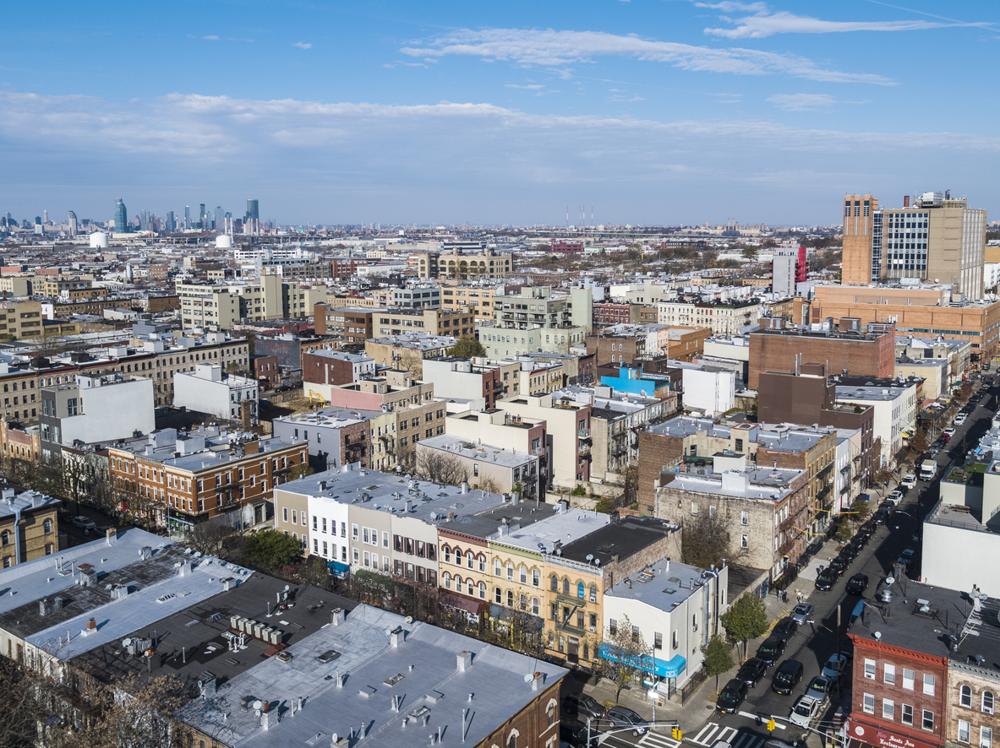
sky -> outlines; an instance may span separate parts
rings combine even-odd
[[[274,0],[187,0],[91,3],[38,1],[5,4],[0,56],[0,213],[60,218],[68,211],[105,221],[121,195],[131,212],[181,210],[202,202],[242,215],[247,197],[259,198],[262,218],[285,224],[326,223],[561,225],[570,224],[837,223],[844,192],[872,192],[886,205],[899,205],[904,194],[947,189],[1000,216],[1000,114],[996,89],[1000,58],[1000,2],[972,0],[955,3],[866,0],[612,0],[465,2]]]

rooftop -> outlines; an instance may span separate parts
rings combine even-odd
[[[419,445],[424,448],[431,448],[455,454],[465,458],[509,468],[519,467],[538,459],[534,456],[527,454],[471,442],[454,436],[446,435],[441,435],[420,440]]]
[[[273,420],[295,425],[337,428],[367,421],[378,416],[382,415],[382,411],[339,408],[327,408],[318,411],[292,414],[279,417]]]
[[[670,611],[692,595],[704,585],[706,579],[711,578],[712,574],[697,567],[665,558],[658,560],[639,573],[619,581],[613,588],[606,591],[605,596],[641,601],[659,610]]]
[[[179,711],[180,718],[228,745],[279,746],[297,745],[330,746],[334,733],[342,738],[364,726],[370,743],[388,748],[409,748],[439,730],[449,736],[448,741],[457,745],[464,730],[467,744],[477,745],[546,690],[560,681],[567,673],[566,669],[464,636],[361,604],[340,623],[332,623],[286,649],[291,659],[285,662],[273,657],[236,676],[211,700],[195,700]],[[269,718],[253,707],[255,700],[269,703]],[[301,711],[291,717],[288,713],[296,699],[301,699]],[[464,721],[465,709],[473,719]]]
[[[0,502],[0,520],[40,509],[50,509],[59,506],[61,502],[57,499],[35,491],[30,490],[17,494],[12,488],[3,489],[2,498]]]
[[[733,429],[733,425],[725,423],[718,423],[709,418],[700,418],[692,416],[680,415],[663,422],[649,426],[647,430],[653,433],[681,438],[701,432],[706,432],[711,436],[723,438],[729,437]],[[755,441],[759,429],[753,426],[745,429],[749,441]]]
[[[453,347],[458,340],[452,336],[439,336],[416,333],[399,334],[370,339],[372,343],[425,351]]]
[[[810,449],[827,436],[834,433],[835,429],[831,427],[820,427],[816,428],[786,424],[778,425],[764,425],[757,433],[757,439],[758,447],[763,447],[773,452],[801,453]]]
[[[469,490],[456,486],[444,485],[398,475],[363,469],[358,463],[353,463],[336,470],[329,470],[279,485],[276,490],[332,500],[347,504],[365,504],[368,508],[439,524],[448,520],[449,516],[478,513],[509,503],[503,496],[477,489]]]
[[[793,469],[748,467],[743,469],[727,471],[720,474],[712,472],[699,473],[693,472],[678,472],[667,486],[673,489],[755,500],[765,500],[780,501],[792,492],[791,485],[804,471]]]
[[[595,563],[603,566],[616,560],[626,558],[661,540],[679,529],[677,525],[668,521],[649,517],[638,517],[628,516],[612,522],[563,547],[561,557],[583,563]]]
[[[307,352],[311,355],[338,360],[353,364],[365,363],[375,361],[371,357],[364,354],[352,353],[344,351],[329,349],[315,349]]]
[[[511,502],[477,514],[456,515],[453,519],[439,524],[439,529],[483,539],[495,536],[504,523],[513,531],[552,516],[556,513],[557,505],[543,502],[520,501],[516,503]]]
[[[228,432],[217,427],[204,426],[181,435],[174,429],[166,429],[153,433],[146,437],[115,443],[114,448],[131,452],[142,459],[156,462],[182,470],[196,472],[241,460],[256,454],[268,454],[292,447],[294,443],[274,437],[259,437],[238,432]]]
[[[555,514],[528,525],[506,531],[501,530],[493,539],[497,543],[534,552],[549,553],[557,553],[556,548],[561,549],[578,540],[610,524],[610,515],[601,513],[573,508],[557,509]]]

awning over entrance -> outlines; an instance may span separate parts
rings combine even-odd
[[[329,573],[330,573],[339,578],[343,578],[348,575],[350,568],[349,564],[333,561],[328,561],[327,565]]]
[[[676,655],[669,659],[665,660],[648,655],[638,655],[627,653],[623,655],[616,647],[603,642],[598,649],[598,654],[600,658],[613,662],[623,662],[644,672],[663,678],[677,678],[686,670],[686,658],[680,655]]]

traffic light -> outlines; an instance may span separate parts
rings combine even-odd
[[[678,727],[676,726],[672,728],[671,735],[674,740],[679,741],[683,740],[683,731]]]
[[[769,732],[773,732],[776,728],[776,723],[774,719],[773,718],[768,720],[766,727],[768,731]]]

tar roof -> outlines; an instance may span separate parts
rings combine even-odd
[[[362,469],[356,462],[336,470],[329,470],[280,485],[277,490],[332,500],[347,504],[359,504],[371,509],[432,522],[444,522],[449,515],[474,514],[502,505],[507,501],[503,496],[478,489],[470,490],[382,472]]]
[[[151,638],[155,629],[156,635],[154,658],[132,654],[116,639],[75,658],[72,664],[107,683],[131,674],[152,676],[170,674],[181,678],[192,685],[206,673],[211,673],[220,684],[232,679],[235,675],[258,664],[262,658],[274,652],[275,646],[255,636],[244,636],[241,646],[234,646],[240,632],[232,625],[236,616],[277,630],[281,646],[289,646],[312,634],[328,622],[333,608],[352,608],[355,602],[316,587],[288,585],[285,581],[257,573],[241,584],[157,621],[148,629],[129,632],[130,638]]]
[[[423,439],[419,443],[421,447],[428,447],[455,454],[470,459],[482,462],[510,468],[517,467],[533,461],[538,458],[528,454],[473,443],[451,435],[442,435]]]
[[[677,525],[668,521],[649,517],[625,517],[618,521],[612,522],[567,545],[562,547],[561,556],[570,560],[581,562],[599,561],[602,566],[613,561],[615,556],[621,559],[629,557],[677,530]]]
[[[506,518],[509,527],[525,527],[555,514],[557,505],[543,502],[520,501],[516,503],[509,503],[478,514],[457,515],[452,520],[439,524],[440,529],[484,539],[494,535]]]
[[[236,676],[211,700],[195,700],[180,710],[180,718],[228,745],[271,746],[305,745],[330,746],[333,733],[343,738],[364,725],[372,745],[409,748],[440,728],[456,745],[461,736],[464,710],[470,710],[465,742],[475,746],[567,674],[566,669],[451,632],[361,604],[336,626],[332,623],[288,648],[289,661],[271,658]],[[269,729],[263,730],[263,715],[251,706],[256,699],[269,704]],[[457,663],[465,651],[471,655],[471,663],[462,670]],[[302,710],[293,716],[286,712],[301,698]],[[532,682],[535,672],[542,682],[539,691],[533,689]],[[346,678],[339,687],[337,674]]]
[[[147,546],[154,550],[172,544],[169,540],[137,528],[131,528],[122,532],[109,545],[106,539],[101,539],[73,547],[50,556],[18,564],[13,567],[0,571],[0,615],[44,597],[57,594],[76,585],[75,567],[85,564],[108,571],[124,567],[138,559],[141,549]]]

